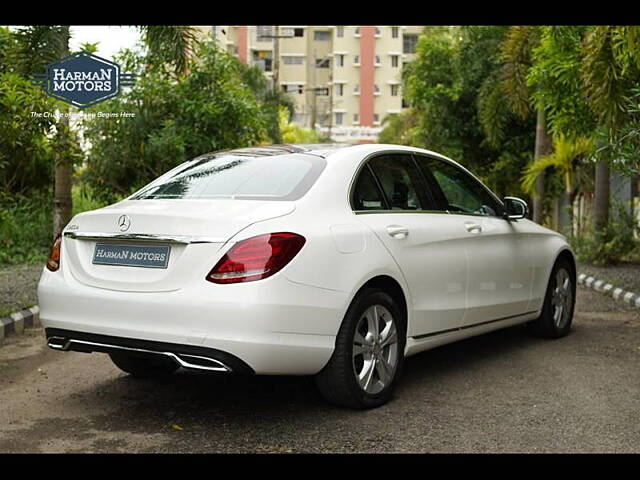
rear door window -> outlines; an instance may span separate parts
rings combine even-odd
[[[418,211],[431,209],[429,199],[425,194],[425,190],[421,180],[419,172],[411,156],[404,154],[386,154],[375,157],[368,162],[382,188],[387,202],[391,210]]]

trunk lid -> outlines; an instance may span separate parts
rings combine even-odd
[[[147,292],[177,290],[193,278],[200,276],[204,277],[222,255],[221,247],[239,231],[254,223],[290,214],[295,208],[293,202],[225,199],[173,200],[127,200],[111,206],[77,215],[66,228],[63,243],[62,261],[76,280],[86,285],[115,290]],[[94,264],[93,260],[97,244],[132,246],[136,248],[143,246],[170,246],[167,268],[148,268],[133,266]]]

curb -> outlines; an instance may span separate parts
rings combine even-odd
[[[615,300],[622,301],[637,308],[640,308],[640,296],[632,292],[626,291],[602,280],[598,280],[592,276],[588,276],[585,274],[580,274],[578,277],[578,283],[599,292],[611,295]]]
[[[22,334],[25,328],[31,328],[40,326],[39,312],[39,308],[37,305],[11,314],[8,317],[0,318],[0,345],[8,334]]]

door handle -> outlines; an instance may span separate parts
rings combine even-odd
[[[466,222],[464,225],[466,230],[470,233],[477,234],[482,232],[482,228],[480,224],[475,223],[471,222]]]
[[[408,228],[398,225],[389,225],[386,229],[388,234],[392,237],[398,239],[402,239],[407,237],[409,233],[409,232]]]

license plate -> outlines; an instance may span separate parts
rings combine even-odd
[[[166,269],[168,264],[170,253],[170,246],[132,245],[128,245],[108,243],[97,243],[95,247],[92,264],[125,266]]]

